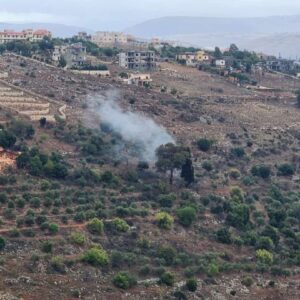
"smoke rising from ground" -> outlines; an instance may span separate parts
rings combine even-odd
[[[122,109],[117,102],[118,94],[116,91],[109,91],[105,97],[101,96],[96,97],[92,97],[94,105],[97,102],[97,106],[92,109],[99,114],[101,123],[108,124],[114,132],[118,132],[124,141],[134,145],[138,145],[140,159],[150,162],[157,160],[155,152],[160,145],[170,143],[175,143],[175,141],[171,135],[166,131],[166,129],[159,125],[153,120],[136,112],[126,111],[122,110]]]

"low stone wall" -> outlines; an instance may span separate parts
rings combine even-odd
[[[7,91],[0,91],[0,97],[5,96],[16,97],[23,96],[24,94],[23,92],[19,92]]]
[[[4,87],[0,86],[0,91],[11,91],[11,88],[9,87]]]
[[[20,114],[29,116],[38,115],[45,115],[49,114],[50,110],[48,109],[44,110],[36,110],[26,111],[28,110],[24,111],[19,111]]]
[[[56,121],[54,116],[52,115],[48,115],[44,114],[46,115],[34,115],[30,116],[30,120],[33,121],[38,121],[42,118],[47,118],[45,119],[49,122],[54,122]]]
[[[46,109],[50,107],[50,104],[48,103],[34,103],[16,102],[0,102],[0,104],[4,105],[8,107],[11,107],[21,109],[35,108],[36,109]]]
[[[36,102],[38,101],[34,98],[28,97],[10,97],[6,96],[4,97],[0,97],[0,103],[5,102]]]

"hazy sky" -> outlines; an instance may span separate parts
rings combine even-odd
[[[42,22],[61,23],[80,26],[96,30],[107,29],[120,30],[140,22],[153,18],[167,16],[213,16],[234,17],[284,15],[293,15],[300,14],[300,0],[50,0],[0,0],[0,22]]]

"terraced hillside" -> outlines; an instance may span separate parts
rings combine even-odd
[[[54,114],[54,108],[50,108],[50,103],[45,101],[41,101],[41,100],[29,95],[27,95],[22,91],[3,85],[0,85],[0,106],[4,107],[16,112],[21,115],[26,116],[32,121],[37,121],[45,117],[48,121],[53,122],[55,121]]]
[[[5,149],[3,155],[13,154],[16,158],[0,175],[0,298],[7,299],[169,299],[250,300],[254,299],[287,300],[298,300],[300,295],[300,135],[299,111],[292,93],[293,83],[288,78],[281,82],[280,91],[276,94],[252,91],[232,84],[223,78],[173,65],[154,74],[152,89],[123,85],[111,79],[103,79],[74,74],[20,57],[6,55],[0,57],[1,71],[9,73],[1,85],[4,111],[0,110],[0,117],[6,118],[0,129],[0,142]],[[173,161],[172,152],[156,166],[154,162],[139,161],[143,147],[131,136],[124,134],[128,117],[134,115],[130,128],[137,122],[144,129],[137,134],[147,136],[151,129],[148,117],[167,130],[177,143],[178,159],[187,169],[192,162],[195,182],[188,182],[181,177],[183,165],[176,164],[173,171],[173,184],[169,184],[170,172],[163,167]],[[55,123],[32,122],[22,111],[44,111],[48,110],[46,116],[55,115],[62,106],[67,104],[65,121],[61,118]],[[105,124],[98,104],[113,102],[119,106],[117,117],[111,112]],[[112,66],[116,75],[120,71],[117,66]],[[112,119],[119,126],[111,127]],[[175,86],[178,93],[170,93]],[[264,83],[272,81],[273,74]],[[162,92],[161,85],[168,87]]]

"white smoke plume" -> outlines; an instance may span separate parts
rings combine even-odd
[[[116,91],[109,91],[105,97],[92,97],[94,104],[97,103],[97,107],[92,108],[99,114],[101,123],[106,123],[126,141],[134,145],[140,145],[141,147],[140,159],[145,161],[152,162],[156,160],[156,156],[155,151],[160,145],[170,143],[175,143],[174,138],[168,133],[166,129],[159,125],[153,120],[139,113],[128,111],[124,111],[117,102],[118,94]]]

